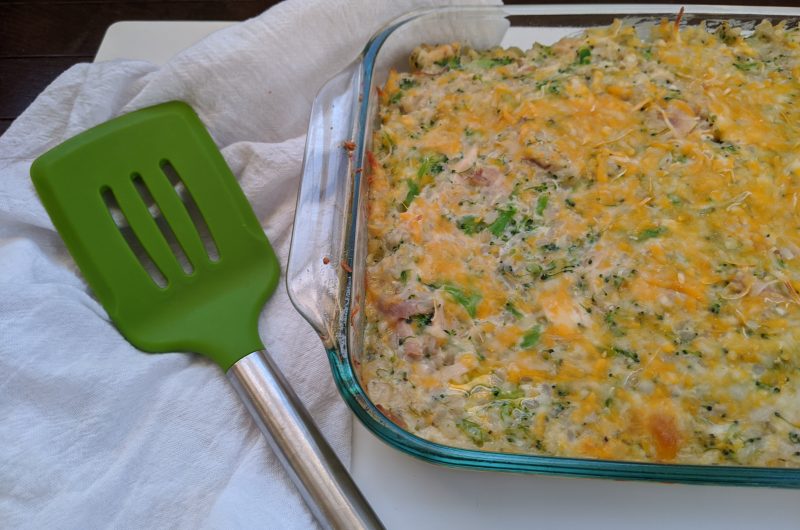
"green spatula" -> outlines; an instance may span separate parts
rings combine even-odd
[[[171,102],[129,113],[80,134],[39,157],[30,169],[34,185],[54,224],[93,291],[122,334],[137,348],[150,352],[195,352],[206,356],[222,366],[253,417],[281,459],[320,523],[336,528],[381,528],[375,515],[263,347],[256,324],[263,305],[274,290],[280,277],[279,263],[251,207],[203,124],[187,104]]]

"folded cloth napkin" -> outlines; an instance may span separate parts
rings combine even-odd
[[[308,117],[314,96],[323,83],[355,58],[372,33],[390,19],[413,8],[442,3],[435,0],[372,1],[368,0],[289,0],[255,18],[212,35],[159,67],[148,63],[127,61],[75,65],[50,85],[0,139],[0,522],[7,528],[309,528],[316,523],[219,369],[208,360],[189,354],[150,355],[139,352],[123,340],[90,293],[35,194],[28,175],[32,160],[49,148],[90,127],[128,111],[177,98],[190,103],[204,121],[249,198],[285,268]],[[309,326],[294,312],[282,285],[264,309],[259,325],[264,342],[342,460],[349,464],[350,417],[332,382],[324,350]]]

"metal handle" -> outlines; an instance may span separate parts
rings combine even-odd
[[[323,527],[337,529],[384,529],[382,524],[346,470],[324,438],[274,362],[264,350],[249,354],[236,363],[227,371],[227,376],[289,474],[316,518]]]

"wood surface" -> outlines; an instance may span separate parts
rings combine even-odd
[[[256,16],[277,2],[273,0],[39,0],[19,1],[0,0],[0,135],[4,132],[12,122],[52,80],[73,64],[92,61],[107,28],[114,22],[128,20],[200,20],[237,21]],[[724,1],[704,0],[696,3],[719,4],[797,5],[789,0],[744,1],[730,0]],[[507,4],[544,2],[510,0]],[[586,0],[560,3],[590,3]],[[677,4],[681,2],[658,2]]]
[[[258,15],[276,2],[268,0],[48,0],[9,1],[0,0],[0,135],[49,83],[73,64],[92,61],[107,28],[116,21],[133,20],[198,20],[239,21]]]

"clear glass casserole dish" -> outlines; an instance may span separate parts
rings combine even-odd
[[[364,324],[361,308],[364,300],[367,245],[366,214],[368,180],[365,174],[378,108],[377,88],[383,85],[391,68],[405,70],[411,50],[421,43],[442,44],[460,40],[479,50],[497,45],[527,48],[534,42],[549,44],[587,28],[606,26],[618,18],[645,31],[649,25],[676,15],[676,6],[575,5],[571,6],[518,6],[446,8],[413,12],[394,21],[373,37],[357,60],[323,87],[312,109],[287,274],[288,291],[295,306],[319,334],[328,353],[335,381],[347,404],[368,429],[385,442],[399,450],[434,463],[481,469],[573,476],[677,482],[788,487],[800,488],[800,469],[646,463],[502,453],[450,447],[422,439],[396,425],[371,402],[359,380],[357,369],[362,352]],[[784,19],[796,25],[800,10],[793,8],[687,6],[681,24],[716,24],[726,20],[747,30],[765,18],[775,23]]]

